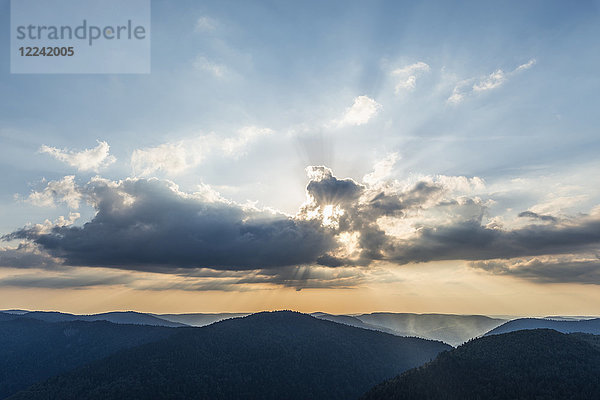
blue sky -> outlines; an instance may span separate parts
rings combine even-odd
[[[466,198],[480,203],[481,227],[500,220],[508,233],[526,226],[519,214],[526,211],[555,218],[561,226],[548,227],[550,219],[530,221],[532,225],[551,231],[582,223],[576,218],[596,218],[599,194],[600,115],[597,111],[600,82],[597,72],[600,56],[599,1],[460,2],[340,1],[271,2],[211,1],[152,1],[152,62],[150,74],[26,75],[9,74],[9,1],[0,1],[0,22],[6,33],[0,37],[0,52],[6,55],[0,65],[0,171],[0,231],[6,235],[22,227],[80,212],[75,228],[92,219],[97,210],[83,188],[95,175],[114,183],[127,178],[175,182],[182,193],[211,190],[230,202],[308,219],[299,209],[312,200],[306,191],[308,166],[327,165],[338,183],[346,178],[366,185],[364,178],[379,163],[394,190],[405,194],[420,181],[457,189],[438,201],[458,201],[463,209],[414,212],[412,227],[444,227],[466,212]],[[486,268],[490,274],[509,275],[534,282],[600,284],[597,261],[579,280],[557,274],[512,274],[516,268],[551,255],[543,250],[529,254],[506,253],[513,263],[509,270]],[[583,232],[585,247],[563,249],[560,263],[592,262],[599,243],[593,236]],[[82,201],[78,208],[45,190],[49,181],[63,182],[70,175]],[[502,253],[475,258],[445,255],[434,261],[490,262]],[[345,261],[349,274],[369,275],[367,261]],[[422,263],[426,260],[387,255],[375,261],[397,265],[399,258]],[[97,158],[73,161],[73,154],[95,148]],[[19,238],[48,250],[31,235]],[[68,261],[69,253],[51,254]],[[542,259],[555,269],[556,259]],[[301,261],[305,269],[318,260]],[[101,268],[124,268],[118,262]],[[455,188],[466,179],[468,188]]]

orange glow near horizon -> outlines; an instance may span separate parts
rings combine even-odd
[[[509,277],[493,276],[449,263],[432,263],[393,268],[390,272],[399,277],[394,283],[370,282],[355,288],[304,289],[300,290],[272,285],[241,291],[223,291],[145,290],[120,286],[91,287],[85,289],[3,288],[0,295],[0,309],[19,309],[69,312],[79,314],[129,310],[157,313],[182,313],[255,312],[269,310],[291,309],[306,313],[319,311],[336,314],[366,313],[379,311],[396,312],[532,316],[559,315],[597,315],[597,306],[600,302],[600,293],[595,285],[561,284],[538,284]]]

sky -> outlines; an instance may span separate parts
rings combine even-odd
[[[158,312],[247,312],[271,309],[349,313],[380,311],[512,315],[597,315],[600,301],[600,142],[599,125],[600,1],[459,2],[359,1],[152,1],[151,70],[149,74],[10,74],[9,0],[0,0],[0,219],[0,308],[38,309],[85,313],[119,310]]]

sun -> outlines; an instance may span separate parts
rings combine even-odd
[[[336,206],[332,205],[323,206],[321,211],[322,221],[323,225],[329,227],[335,228],[339,227],[339,218],[344,215],[344,210],[337,205]]]

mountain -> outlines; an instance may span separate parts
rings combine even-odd
[[[58,312],[34,311],[8,310],[1,312],[10,316],[3,319],[13,319],[18,316],[49,322],[84,321],[105,321],[121,324],[150,325],[155,326],[177,327],[188,326],[184,324],[167,320],[148,314],[130,311],[122,312],[110,312],[98,314],[84,315],[78,315]],[[19,313],[14,312],[19,311]]]
[[[384,332],[392,334],[399,336],[397,332],[382,326],[368,324],[353,316],[345,315],[334,315],[321,312],[317,312],[309,314],[316,318],[330,321],[338,323],[356,327],[364,329],[373,330]]]
[[[539,319],[533,318],[522,318],[506,322],[506,323],[486,333],[486,336],[511,332],[519,330],[530,329],[552,329],[564,333],[579,332],[600,335],[600,318],[574,321],[562,320]]]
[[[94,322],[74,321],[50,323],[14,315],[14,319],[0,322],[0,400],[39,381],[83,365],[91,361],[105,357],[119,350],[162,339],[174,333],[177,329],[171,328],[140,325],[122,325],[101,321]]]
[[[439,340],[454,346],[459,345],[471,339],[482,335],[507,321],[507,320],[478,315],[427,314],[397,313],[372,313],[368,314],[357,315],[354,317],[369,325],[387,329],[395,334],[403,336],[414,336],[434,340]]]
[[[123,351],[70,372],[49,379],[15,395],[10,399],[89,399],[239,399],[350,399],[358,397],[376,383],[431,360],[440,352],[452,348],[446,344],[417,338],[405,338],[330,322],[295,312],[281,311],[260,313],[241,318],[229,319],[201,328],[179,328],[175,334],[163,340]]]
[[[506,320],[475,315],[425,314],[391,313],[376,313],[357,315],[336,315],[319,312],[310,314],[317,318],[366,329],[379,331],[401,336],[411,336],[434,340],[439,340],[455,346],[482,335],[507,321]],[[24,316],[49,322],[82,320],[87,321],[105,320],[114,323],[137,324],[174,327],[189,326],[201,327],[227,319],[247,316],[249,313],[199,313],[177,314],[147,314],[130,311],[126,312],[115,312],[87,315],[78,315],[56,312],[13,310],[1,311],[9,316],[0,316],[0,320],[11,319],[18,313]]]
[[[505,334],[488,336],[471,341],[451,351],[442,353],[434,361],[423,366],[406,372],[373,388],[361,399],[366,400],[420,400],[425,399],[466,400],[476,399],[497,400],[522,399],[551,400],[587,400],[600,398],[600,349],[595,339],[579,335],[566,335],[553,330],[520,330]]]
[[[204,326],[227,319],[247,316],[249,313],[191,313],[187,314],[150,314],[163,320],[184,324],[190,326],[194,326],[199,327]]]
[[[186,326],[186,324],[167,320],[148,314],[130,311],[124,312],[112,312],[83,316],[87,321],[103,320],[119,324],[127,324],[146,325],[172,327],[179,327]]]
[[[542,319],[557,320],[573,321],[584,320],[588,320],[597,318],[598,317],[582,316],[547,316]]]

